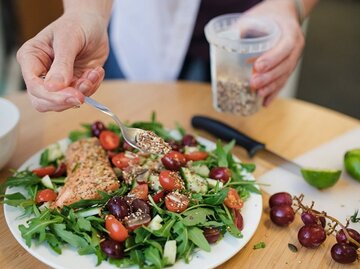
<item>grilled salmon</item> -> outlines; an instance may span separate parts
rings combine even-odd
[[[80,140],[70,144],[66,152],[67,176],[65,183],[52,207],[62,208],[65,205],[69,205],[83,199],[92,199],[101,198],[97,191],[110,192],[119,189],[119,182],[112,168],[105,151],[101,146],[97,138],[93,137]]]

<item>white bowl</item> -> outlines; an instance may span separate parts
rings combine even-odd
[[[18,108],[12,103],[4,98],[0,98],[0,170],[5,166],[12,156],[16,148],[18,132],[18,126],[20,115]]]

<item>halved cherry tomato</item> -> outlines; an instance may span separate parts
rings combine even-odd
[[[234,223],[239,230],[242,231],[243,229],[243,218],[241,214],[239,209],[232,209],[232,211],[234,218]]]
[[[115,133],[111,131],[105,130],[103,130],[100,134],[99,138],[101,146],[106,150],[112,150],[116,149],[119,145],[120,144],[120,140],[119,136]]]
[[[128,235],[128,231],[123,224],[112,215],[107,215],[105,219],[105,227],[106,229],[109,233],[110,238],[116,241],[121,242],[125,241],[127,239]]]
[[[51,174],[51,176],[55,178],[58,177],[64,176],[66,174],[67,168],[66,164],[63,162],[59,164],[54,173]]]
[[[235,209],[239,209],[243,207],[243,202],[239,196],[238,192],[235,189],[231,188],[230,188],[227,194],[227,196],[224,201],[225,205],[230,208]]]
[[[56,171],[56,167],[53,165],[49,165],[51,166],[40,167],[33,170],[32,171],[34,174],[40,177],[43,177],[47,175],[51,175]]]
[[[170,211],[174,212],[178,212],[178,213],[183,211],[188,207],[189,203],[189,199],[186,195],[175,192],[170,192],[172,193],[167,194],[165,198],[165,202],[166,208]]]
[[[169,191],[184,189],[184,185],[182,181],[182,180],[177,172],[166,170],[160,172],[159,179],[160,183],[164,190]]]
[[[44,189],[39,191],[38,191],[36,195],[36,199],[35,200],[37,204],[39,204],[45,202],[55,201],[57,197],[57,195],[53,190],[49,189]]]
[[[155,203],[158,203],[164,199],[165,194],[166,193],[162,190],[157,192],[152,196],[152,200],[153,199]]]
[[[204,151],[196,151],[186,154],[185,155],[186,160],[191,161],[189,160],[194,161],[204,160],[208,157],[208,153]]]
[[[167,169],[175,171],[176,170],[178,170],[186,165],[187,161],[185,157],[182,153],[175,151],[171,151],[162,157],[161,160],[163,164]]]
[[[123,169],[127,167],[131,164],[139,164],[140,160],[138,156],[136,154],[129,152],[123,153],[125,152],[121,152],[112,157],[112,163],[117,167],[121,169]]]
[[[136,198],[146,200],[148,199],[148,185],[146,184],[140,184],[138,185],[132,189],[129,193],[130,194]]]

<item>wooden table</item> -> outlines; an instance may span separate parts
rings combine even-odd
[[[250,117],[239,117],[218,113],[212,108],[210,86],[206,84],[186,83],[162,84],[152,84],[130,83],[119,81],[104,82],[94,97],[99,101],[109,106],[121,119],[131,121],[148,119],[152,111],[156,111],[160,121],[172,129],[177,121],[187,129],[200,135],[215,140],[211,136],[197,130],[192,130],[190,123],[191,117],[196,114],[208,115],[228,123],[265,144],[272,150],[288,158],[294,158],[360,125],[359,121],[336,112],[311,104],[296,100],[277,100],[269,107]],[[288,249],[288,242],[297,243],[297,232],[301,224],[299,218],[288,228],[280,228],[269,222],[268,205],[269,194],[263,193],[264,209],[260,224],[255,234],[248,244],[234,257],[219,267],[223,269],[242,268],[341,268],[345,267],[333,261],[330,256],[330,249],[335,241],[333,237],[327,239],[324,245],[315,250],[310,250],[302,248],[295,254]],[[36,152],[47,145],[65,137],[71,130],[78,129],[80,123],[91,122],[99,119],[109,123],[109,118],[85,105],[78,109],[73,109],[60,113],[39,113],[32,108],[26,94],[20,94],[7,97],[20,108],[21,114],[19,142],[16,152],[7,166],[0,171],[0,180],[1,184],[10,175],[9,168],[16,168]],[[1,206],[0,213],[0,268],[13,269],[34,268],[39,269],[48,267],[27,253],[14,239],[6,224]],[[274,167],[266,160],[266,154],[260,154],[251,161],[257,163],[256,177]],[[237,146],[234,153],[246,162],[250,161],[243,150]],[[253,251],[253,246],[260,241],[266,242],[266,248]],[[345,268],[354,268],[359,266],[358,262]]]

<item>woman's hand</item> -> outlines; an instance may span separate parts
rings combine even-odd
[[[34,107],[40,112],[51,111],[61,111],[81,104],[84,100],[84,95],[88,96],[92,94],[96,91],[104,77],[104,71],[101,67],[107,58],[108,52],[107,20],[103,17],[95,13],[64,12],[66,13],[49,25],[33,38],[26,42],[18,51],[17,56],[27,88],[27,92]]]
[[[295,68],[303,50],[304,46],[304,37],[298,21],[297,15],[294,3],[292,1],[275,0],[271,1],[265,1],[257,5],[245,13],[247,14],[257,16],[264,16],[274,20],[279,26],[281,31],[281,35],[278,41],[272,49],[266,52],[257,59],[254,64],[255,72],[250,81],[252,88],[257,89],[259,95],[264,97],[263,105],[268,106],[285,84],[287,80]]]

